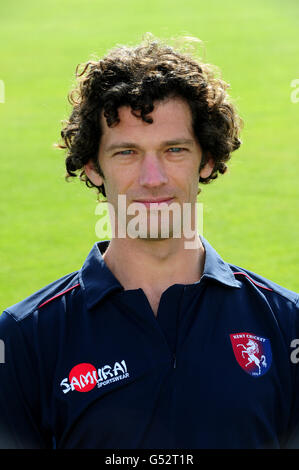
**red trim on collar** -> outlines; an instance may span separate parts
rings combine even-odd
[[[273,289],[267,287],[254,281],[248,274],[241,272],[235,272],[233,273],[234,275],[241,274],[247,276],[254,284],[264,289],[268,290],[273,291]]]
[[[79,283],[77,283],[77,284],[69,288],[62,292],[57,294],[44,302],[40,305],[39,306],[38,308],[40,308],[52,300],[62,295],[76,287],[77,287],[81,284]]]

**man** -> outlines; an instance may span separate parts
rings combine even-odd
[[[298,295],[242,268],[224,262],[204,238],[196,236],[193,248],[185,247],[188,237],[184,229],[179,238],[175,234],[186,226],[168,210],[173,203],[182,212],[191,207],[191,227],[196,228],[195,208],[199,182],[208,183],[226,170],[231,153],[240,146],[239,136],[241,121],[226,92],[227,84],[215,76],[211,67],[156,41],[148,41],[134,48],[121,47],[113,50],[100,61],[87,63],[78,77],[78,88],[71,93],[72,113],[62,132],[63,142],[60,147],[68,149],[66,164],[68,178],[79,174],[88,186],[95,186],[115,211],[115,233],[133,221],[130,206],[142,211],[146,225],[143,236],[132,237],[130,232],[95,244],[81,269],[54,282],[14,306],[7,308],[0,318],[0,336],[4,339],[6,359],[0,370],[0,446],[16,448],[158,448],[162,449],[231,448],[274,448],[298,446],[297,428],[299,419],[298,384],[296,361],[290,361],[290,343],[298,334]],[[125,196],[125,216],[119,212],[118,195]],[[154,217],[158,223],[156,233],[151,237]],[[164,214],[169,215],[166,235]]]

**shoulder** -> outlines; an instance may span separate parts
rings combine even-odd
[[[30,316],[35,312],[48,304],[50,305],[55,299],[61,299],[65,295],[70,295],[80,288],[79,275],[79,271],[77,271],[66,275],[54,281],[40,289],[14,305],[5,308],[4,312],[10,317],[19,322]],[[1,320],[2,315],[0,317]]]
[[[256,273],[232,264],[229,265],[235,277],[242,285],[253,286],[262,293],[267,294],[274,297],[280,297],[284,300],[292,303],[297,306],[299,306],[299,293],[288,289]]]
[[[276,283],[258,274],[243,268],[230,264],[230,266],[235,278],[238,282],[240,287],[239,291],[242,303],[249,305],[256,310],[261,318],[266,318],[262,312],[267,311],[272,319],[282,328],[289,331],[293,331],[299,328],[299,294]]]

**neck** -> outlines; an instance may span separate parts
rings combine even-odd
[[[199,236],[193,249],[186,249],[184,243],[186,240],[183,238],[158,240],[119,238],[113,238],[103,256],[105,262],[110,270],[123,286],[125,290],[141,288],[145,290],[151,290],[158,293],[163,291],[169,286],[177,283],[186,284],[191,284],[200,280],[203,270],[205,254],[203,246]]]

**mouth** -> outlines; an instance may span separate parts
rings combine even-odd
[[[151,207],[151,205],[154,207],[163,203],[169,204],[175,199],[173,198],[159,198],[161,199],[156,199],[138,200],[134,200],[133,202],[141,203],[147,207]]]

